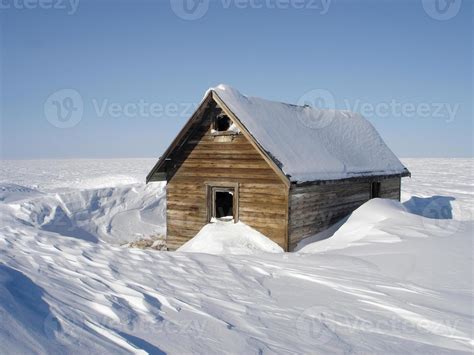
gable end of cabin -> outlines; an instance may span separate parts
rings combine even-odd
[[[162,168],[154,172],[155,176],[166,177],[167,183],[166,191],[167,197],[167,245],[170,250],[175,250],[196,235],[203,226],[210,222],[212,218],[225,218],[243,222],[265,235],[285,249],[288,250],[288,186],[276,172],[237,122],[213,99],[209,99],[205,104],[176,145],[167,155]]]

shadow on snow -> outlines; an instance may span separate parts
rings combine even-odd
[[[403,205],[410,213],[422,216],[426,218],[435,219],[453,219],[453,215],[451,203],[456,198],[449,196],[443,196],[438,195],[434,196],[425,198],[413,196],[407,201]]]

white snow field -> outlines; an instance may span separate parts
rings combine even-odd
[[[0,167],[0,354],[42,353],[115,354],[129,353],[172,354],[202,353],[264,354],[327,353],[473,353],[473,159],[402,159],[414,176],[403,180],[403,203],[376,199],[362,206],[343,222],[301,244],[296,253],[264,252],[270,244],[256,244],[251,232],[242,240],[250,245],[251,255],[235,255],[234,244],[223,243],[224,249],[214,251],[218,254],[145,250],[120,246],[125,242],[164,234],[165,213],[164,186],[160,183],[144,184],[145,175],[155,163],[154,159],[110,160],[2,161]],[[199,239],[209,240],[209,235],[227,233],[225,226],[211,225]],[[233,238],[242,238],[242,225],[235,228]],[[314,241],[331,235],[328,240]]]

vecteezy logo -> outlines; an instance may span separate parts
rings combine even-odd
[[[460,10],[462,0],[422,0],[423,7],[425,11],[428,15],[434,19],[443,21],[448,20],[452,18],[457,15]]]
[[[335,99],[330,91],[322,89],[317,89],[306,92],[303,96],[301,96],[297,103],[300,106],[305,106],[306,111],[299,115],[298,116],[302,124],[309,128],[316,129],[321,129],[330,125],[335,117]]]
[[[47,99],[44,105],[44,113],[47,120],[54,126],[60,128],[71,128],[78,124],[83,115],[83,101],[79,92],[73,89],[62,89],[51,94]]]
[[[328,310],[320,306],[315,306],[305,310],[297,319],[295,324],[298,337],[305,342],[316,345],[323,345],[332,341],[334,337],[331,321],[331,316],[327,315]]]
[[[179,17],[185,20],[196,20],[202,17],[207,13],[209,6],[209,0],[170,0],[172,11]]]
[[[43,322],[43,327],[44,333],[48,339],[54,339],[56,338],[58,334],[62,329],[61,325],[59,321],[52,313],[48,313],[46,317]]]

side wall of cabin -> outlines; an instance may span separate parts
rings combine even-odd
[[[322,184],[292,185],[290,190],[289,205],[289,250],[293,250],[299,241],[307,237],[315,234],[327,228],[352,212],[371,198],[371,181],[380,181],[380,197],[399,200],[400,198],[401,177],[391,177],[378,180],[366,180],[362,181],[350,180]]]
[[[210,108],[204,112],[202,122],[175,154],[170,156],[167,189],[167,245],[170,250],[175,250],[197,234],[202,227],[209,222],[208,209],[208,195],[207,184],[218,183],[238,183],[238,208],[239,220],[249,225],[270,238],[286,250],[287,246],[288,201],[288,188],[245,136],[241,133],[230,136],[215,135],[212,131],[212,119],[221,111],[213,103]]]

